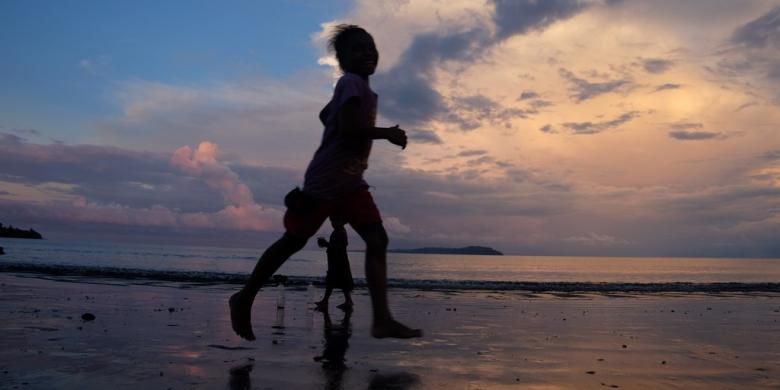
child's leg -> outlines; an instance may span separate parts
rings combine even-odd
[[[292,254],[296,253],[305,246],[307,239],[301,238],[285,233],[283,237],[270,246],[263,254],[258,261],[250,277],[242,289],[231,296],[230,301],[231,320],[233,329],[240,337],[250,340],[255,340],[251,325],[251,308],[255,297],[262,286]]]
[[[345,298],[345,302],[340,305],[337,306],[337,308],[347,311],[347,310],[351,310],[354,304],[351,298],[351,294],[350,291],[345,289],[343,292]]]
[[[326,289],[325,294],[321,301],[317,302],[316,305],[316,309],[322,311],[327,310],[328,306],[328,302],[333,290],[331,286],[326,286]]]
[[[387,297],[386,251],[388,243],[388,237],[381,223],[374,223],[357,227],[356,230],[366,243],[365,262],[365,271],[373,308],[373,319],[372,336],[379,338],[389,337],[396,338],[403,338],[420,337],[423,333],[418,329],[412,329],[394,320],[390,312]]]

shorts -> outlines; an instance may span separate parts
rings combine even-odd
[[[367,187],[363,187],[336,199],[318,200],[313,210],[305,212],[298,212],[287,209],[284,216],[284,225],[287,233],[299,237],[309,238],[315,234],[328,217],[335,216],[349,224],[354,228],[371,224],[382,223],[381,216]]]

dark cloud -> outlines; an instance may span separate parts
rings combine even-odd
[[[547,133],[557,133],[557,132],[553,127],[552,125],[548,124],[538,129],[541,131]]]
[[[679,123],[674,123],[670,125],[670,127],[676,130],[681,130],[698,129],[703,128],[703,124],[699,123],[687,122],[677,122]]]
[[[493,17],[496,27],[497,37],[502,40],[517,34],[523,34],[535,30],[541,30],[558,21],[568,19],[583,10],[586,6],[583,2],[575,0],[546,0],[542,1],[532,0],[492,0],[495,7]]]
[[[655,88],[654,92],[660,92],[658,91],[668,90],[679,89],[683,86],[681,84],[669,83],[665,83]]]
[[[445,61],[471,61],[485,48],[484,44],[489,38],[486,31],[478,29],[450,34],[424,34],[415,38],[408,49],[404,52],[398,64],[387,72],[378,74],[374,77],[372,82],[381,93],[381,114],[392,120],[407,123],[414,126],[421,124],[447,111],[447,106],[442,96],[432,86],[434,68]]]
[[[775,149],[777,150],[773,150],[767,151],[761,155],[762,158],[768,160],[780,160],[780,149]]]
[[[569,129],[574,134],[579,134],[586,135],[599,133],[609,129],[617,127],[639,116],[639,113],[635,111],[631,111],[623,114],[613,120],[600,122],[568,122],[560,124],[564,127]]]
[[[577,77],[570,71],[560,67],[559,72],[561,77],[567,80],[570,84],[569,90],[571,94],[570,97],[578,103],[595,97],[607,93],[613,92],[619,90],[631,83],[628,79],[613,80],[602,82],[591,82]]]
[[[534,108],[535,109],[553,106],[553,103],[549,101],[545,100],[532,100],[534,101],[530,102],[530,106]]]
[[[468,96],[457,96],[450,99],[448,111],[437,119],[447,122],[455,124],[463,131],[469,131],[477,128],[486,121],[493,124],[504,124],[506,128],[511,128],[510,120],[517,118],[528,118],[529,115],[537,114],[539,112],[534,109],[524,109],[512,107],[505,107],[497,102],[483,95],[472,95]]]
[[[650,73],[657,74],[663,73],[669,69],[674,63],[673,61],[664,59],[642,59],[642,65],[645,70]]]
[[[768,92],[775,104],[780,103],[780,96],[777,92],[780,88],[780,7],[776,7],[753,20],[735,29],[728,42],[728,46],[718,54],[722,56],[714,69],[707,69],[720,75],[733,79],[739,84],[744,85],[748,83],[756,85],[756,89],[762,89]]]
[[[465,150],[458,153],[457,156],[461,157],[465,157],[480,156],[487,154],[488,152],[484,150],[478,150],[474,149],[476,150]]]
[[[750,22],[737,28],[732,35],[731,39],[733,43],[755,48],[764,48],[768,46],[773,46],[780,49],[780,6],[771,10],[765,14]]]
[[[724,134],[718,132],[698,131],[677,130],[675,131],[671,131],[667,134],[672,138],[683,141],[702,140],[706,140],[721,139],[725,138]]]
[[[417,129],[413,130],[407,130],[407,135],[411,141],[416,143],[435,144],[441,144],[443,143],[439,136],[433,131],[429,130],[424,130]]]
[[[470,160],[466,162],[466,165],[472,167],[487,164],[493,164],[495,161],[492,157],[488,156],[481,156],[481,157]]]
[[[465,31],[423,34],[415,37],[396,65],[386,72],[375,75],[372,82],[381,93],[381,114],[391,120],[406,123],[412,126],[418,126],[428,121],[436,119],[456,123],[463,131],[477,128],[484,117],[473,113],[461,116],[451,107],[443,96],[431,86],[435,81],[434,70],[443,64],[450,62],[468,63],[480,60],[492,47],[511,36],[541,30],[557,21],[566,19],[585,9],[585,5],[577,0],[517,1],[492,0],[495,7],[493,18],[495,25],[495,34],[488,27],[480,27]],[[522,117],[529,113],[518,109],[510,109],[501,112],[504,119],[514,116]],[[473,103],[464,105],[474,107]]]
[[[518,99],[519,100],[535,99],[539,97],[540,96],[537,92],[528,90],[522,92]]]

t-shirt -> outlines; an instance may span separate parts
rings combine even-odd
[[[368,138],[349,137],[339,133],[337,129],[337,117],[340,109],[351,98],[356,97],[359,102],[358,119],[358,124],[361,129],[375,127],[377,107],[377,96],[371,89],[367,80],[355,74],[345,73],[337,82],[332,99],[325,107],[320,114],[320,119],[325,127],[321,143],[314,155],[305,173],[303,191],[318,198],[327,199],[333,199],[339,196],[367,185],[363,178],[363,172],[368,168],[368,158],[371,150],[372,140]]]

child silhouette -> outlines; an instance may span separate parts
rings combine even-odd
[[[319,247],[326,248],[328,267],[326,278],[326,289],[324,297],[316,305],[317,309],[321,311],[327,311],[329,300],[333,290],[337,288],[341,289],[345,297],[345,302],[337,307],[343,310],[348,311],[352,309],[353,305],[351,294],[354,284],[350,268],[347,252],[348,241],[347,234],[344,223],[331,217],[331,222],[334,228],[329,240],[321,237],[317,240]]]
[[[294,189],[285,199],[288,208],[284,216],[285,234],[262,254],[248,280],[241,290],[232,295],[229,301],[232,328],[240,337],[250,340],[255,339],[251,324],[251,310],[254,299],[262,286],[291,255],[301,250],[329,216],[338,215],[356,231],[365,242],[365,272],[373,309],[372,337],[406,338],[419,337],[423,334],[419,329],[412,329],[396,321],[390,313],[387,297],[387,276],[386,253],[388,238],[379,213],[362,174],[367,168],[373,140],[386,140],[405,149],[407,142],[405,131],[396,126],[385,128],[375,126],[377,103],[377,95],[370,89],[369,78],[375,71],[379,57],[372,35],[357,25],[338,25],[329,41],[329,48],[333,50],[344,73],[337,83],[331,100],[318,115],[325,127],[322,139],[305,173],[303,189]]]

